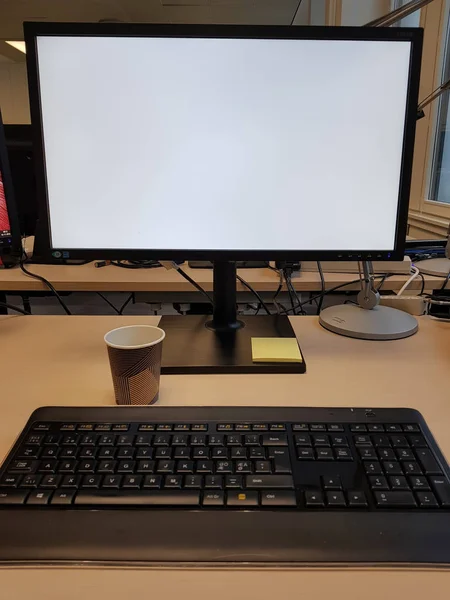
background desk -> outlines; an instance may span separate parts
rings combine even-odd
[[[96,268],[92,262],[81,266],[37,265],[29,265],[29,270],[42,276],[52,283],[58,291],[101,291],[115,291],[169,293],[173,294],[188,293],[200,294],[174,270],[167,270],[163,268],[147,269],[127,269],[111,266]],[[18,267],[0,271],[0,291],[40,291],[48,289],[43,283],[26,275]],[[274,293],[278,287],[279,279],[277,273],[269,269],[239,269],[238,274],[258,291]],[[321,291],[320,274],[311,272],[302,272],[292,278],[296,291]],[[212,269],[190,269],[186,264],[181,267],[196,281],[208,291],[212,291]],[[357,274],[333,273],[325,273],[325,280],[327,289],[358,278]],[[396,275],[387,279],[383,289],[398,291],[407,279],[406,275]],[[443,278],[426,277],[426,290],[442,286]],[[422,284],[419,277],[411,283],[410,290],[419,290]],[[237,282],[237,289],[241,292],[246,291],[245,287]],[[345,290],[358,289],[358,285],[345,287]]]
[[[296,317],[291,320],[307,360],[308,372],[304,375],[163,376],[159,405],[207,405],[376,406],[414,407],[422,412],[446,457],[450,459],[450,438],[448,434],[450,419],[450,324],[421,317],[419,334],[407,339],[390,342],[371,342],[340,337],[322,329],[315,317]],[[278,570],[112,569],[83,567],[66,569],[45,568],[29,569],[0,568],[0,598],[10,600],[61,600],[145,598],[149,597],[167,600],[268,600],[303,597],[313,600],[400,600],[449,599],[450,571],[327,569]],[[0,413],[0,456],[5,456],[33,409],[45,405],[112,405],[114,401],[103,334],[108,330],[121,325],[138,323],[157,324],[159,317],[35,317],[9,316],[0,318],[0,339],[2,347]]]

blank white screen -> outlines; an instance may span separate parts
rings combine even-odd
[[[101,249],[388,250],[394,247],[411,42],[95,37],[39,37],[37,41],[40,85],[52,244],[53,248]]]

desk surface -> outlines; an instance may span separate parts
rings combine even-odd
[[[29,265],[29,270],[42,276],[52,283],[58,291],[107,291],[152,292],[195,292],[193,286],[175,271],[162,268],[148,269],[126,269],[113,266],[112,265],[97,269],[92,262],[81,266],[39,265]],[[0,270],[0,291],[26,291],[47,290],[46,286],[41,282],[24,274],[17,266],[16,268]],[[259,292],[275,292],[279,283],[279,277],[272,269],[240,269],[238,274]],[[314,272],[302,272],[292,278],[297,291],[321,291],[321,284],[319,274]],[[185,264],[182,269],[208,291],[212,291],[212,269],[191,269]],[[335,273],[325,273],[326,289],[357,279],[357,274]],[[407,275],[396,275],[389,278],[384,285],[384,289],[397,290],[405,283]],[[442,286],[442,278],[426,277],[427,290]],[[419,290],[422,282],[417,278],[410,286],[410,290]],[[237,290],[246,291],[245,287],[237,282]],[[347,290],[358,289],[357,284],[346,288]]]
[[[307,360],[308,372],[304,375],[163,376],[159,405],[194,405],[387,406],[414,407],[422,412],[446,456],[450,459],[450,439],[448,432],[450,409],[448,386],[450,370],[450,324],[421,317],[419,333],[408,339],[390,342],[373,342],[340,337],[322,329],[315,317],[296,317],[291,320]],[[43,569],[22,569],[0,568],[1,597],[10,600],[78,600],[85,598],[116,600],[150,593],[168,600],[211,598],[215,600],[267,600],[300,593],[310,600],[362,600],[398,599],[419,600],[448,598],[449,571],[353,570],[217,570],[107,569],[98,568]],[[0,400],[0,457],[4,456],[33,409],[45,405],[112,405],[114,400],[103,334],[119,325],[140,323],[157,324],[159,317],[124,317],[0,316],[0,340],[3,351],[0,366],[1,393]]]

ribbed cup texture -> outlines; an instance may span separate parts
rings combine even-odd
[[[109,357],[116,401],[120,405],[147,405],[156,402],[158,398],[161,366],[162,342],[155,345],[141,349],[118,349],[107,346]]]

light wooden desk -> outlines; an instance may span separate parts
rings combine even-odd
[[[52,283],[58,291],[115,291],[169,293],[187,293],[192,292],[199,295],[192,285],[174,270],[167,270],[163,268],[147,269],[127,269],[116,267],[111,265],[103,268],[95,268],[94,262],[79,266],[41,265],[29,265],[29,270],[42,276]],[[26,275],[17,267],[12,269],[0,270],[0,291],[40,291],[48,289],[43,283]],[[279,280],[277,273],[269,269],[239,269],[238,274],[259,292],[275,292],[278,286]],[[302,272],[292,278],[297,291],[321,291],[321,282],[318,273],[310,272]],[[208,291],[212,291],[212,269],[190,269],[186,264],[181,267],[196,281]],[[357,279],[357,274],[333,273],[325,273],[326,289]],[[384,289],[397,291],[405,283],[407,275],[395,275],[386,280]],[[442,285],[442,278],[426,277],[426,289],[433,289]],[[410,286],[410,290],[418,290],[421,286],[421,279],[416,279]],[[243,285],[237,282],[237,288],[239,292],[247,291]],[[345,287],[345,290],[358,289],[358,285]]]
[[[304,375],[163,376],[161,384],[160,405],[196,405],[384,406],[414,407],[422,412],[446,456],[450,459],[450,438],[448,434],[450,419],[450,324],[421,317],[419,333],[408,339],[390,342],[371,342],[340,337],[322,329],[314,317],[295,317],[292,322],[306,358],[308,372]],[[35,569],[0,568],[0,598],[7,600],[77,600],[92,598],[114,600],[144,596],[160,597],[166,600],[197,600],[201,598],[220,600],[274,600],[285,596],[306,597],[310,600],[367,600],[394,599],[423,600],[427,598],[447,600],[450,581],[450,571],[390,570],[243,570],[111,569],[86,567],[62,569],[47,568]],[[0,455],[4,456],[33,410],[42,405],[112,405],[114,401],[103,335],[107,330],[121,325],[138,323],[157,324],[159,317],[121,317],[9,316],[0,318],[0,337],[2,352],[0,367]]]

